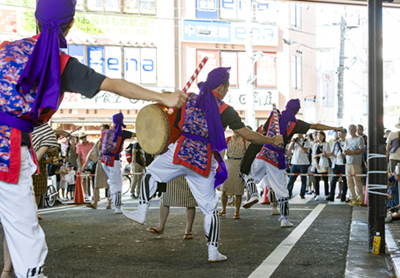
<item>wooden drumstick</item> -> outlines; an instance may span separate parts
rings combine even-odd
[[[280,135],[279,118],[279,116],[277,108],[275,103],[272,104],[273,109],[274,121],[276,133],[276,135]]]
[[[280,131],[279,120],[279,114],[275,103],[272,104],[273,109],[274,121],[276,133],[276,135],[281,135]],[[279,145],[279,147],[282,147],[282,145]]]
[[[208,60],[208,57],[204,57],[204,58],[200,63],[196,69],[194,73],[186,84],[182,91],[186,93],[188,89],[189,89],[191,85],[198,76],[198,75]],[[172,114],[175,110],[175,108],[169,108],[168,110],[168,114]]]

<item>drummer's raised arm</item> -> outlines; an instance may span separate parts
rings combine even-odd
[[[268,144],[279,145],[283,143],[283,139],[281,135],[277,135],[273,137],[267,137],[260,134],[256,132],[249,130],[246,126],[242,128],[233,130],[237,133],[244,139],[252,143],[261,145],[264,144]]]
[[[167,92],[163,93],[159,93],[151,90],[146,89],[140,86],[122,79],[117,79],[105,78],[101,85],[99,89],[102,90],[108,91],[129,99],[134,99],[151,101],[160,102],[169,107],[181,108],[187,98],[187,94],[179,90],[172,93]]]

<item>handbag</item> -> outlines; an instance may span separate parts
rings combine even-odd
[[[328,167],[324,166],[319,168],[321,169],[317,171],[320,173],[327,173],[328,171]]]

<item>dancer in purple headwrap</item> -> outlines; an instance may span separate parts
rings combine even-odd
[[[44,234],[37,221],[36,206],[32,198],[32,184],[31,175],[38,171],[37,164],[31,143],[31,133],[35,126],[46,123],[56,111],[63,97],[64,92],[77,92],[91,99],[101,90],[109,91],[130,99],[137,99],[161,102],[170,107],[181,107],[188,96],[181,91],[161,94],[120,79],[110,79],[79,63],[78,60],[62,53],[59,47],[66,47],[65,36],[73,25],[75,10],[76,0],[38,0],[35,14],[38,24],[38,29],[41,33],[31,38],[27,38],[12,42],[5,42],[0,45],[0,122],[0,201],[3,209],[1,219],[14,268],[15,276],[20,277],[43,277],[43,266],[47,251]]]
[[[258,202],[258,193],[255,185],[260,182],[263,178],[271,187],[275,195],[280,207],[280,215],[281,227],[289,227],[294,225],[288,221],[289,209],[288,199],[289,195],[286,185],[286,175],[285,177],[286,162],[284,152],[286,146],[290,141],[295,133],[305,134],[309,129],[324,130],[342,130],[342,127],[334,127],[321,124],[310,124],[301,120],[297,120],[295,115],[300,111],[300,99],[292,99],[286,104],[286,109],[281,114],[279,120],[279,127],[280,131],[283,136],[284,144],[279,146],[275,146],[268,144],[259,147],[259,153],[252,151],[258,146],[250,146],[242,161],[241,171],[245,176],[248,191],[252,197],[242,207],[249,208]],[[270,116],[263,128],[266,132],[266,136],[270,137],[276,135],[276,128],[273,120],[274,114],[271,112]]]
[[[136,134],[126,130],[122,130],[122,127],[126,127],[123,122],[124,117],[122,113],[117,114],[113,115],[113,121],[115,125],[113,128],[104,131],[101,136],[100,154],[102,155],[101,164],[104,170],[108,177],[107,183],[109,184],[109,188],[111,197],[113,201],[115,208],[115,214],[122,214],[122,201],[121,197],[122,187],[122,176],[121,169],[120,154],[123,148],[124,140],[136,137]],[[90,205],[87,206],[94,208],[94,207]]]
[[[140,224],[145,222],[147,210],[151,199],[157,189],[157,182],[165,183],[181,175],[185,176],[188,184],[197,203],[204,214],[204,225],[205,233],[208,243],[208,261],[213,262],[226,260],[228,258],[218,252],[219,229],[219,218],[217,209],[218,199],[216,195],[215,188],[222,184],[227,178],[227,173],[225,165],[219,153],[227,147],[223,129],[228,126],[246,140],[259,144],[279,145],[283,142],[281,135],[268,138],[250,130],[243,124],[239,115],[233,108],[222,101],[228,91],[229,85],[229,68],[220,67],[213,70],[208,74],[206,81],[198,84],[200,91],[199,95],[189,92],[187,100],[178,114],[175,125],[181,129],[181,135],[177,142],[170,145],[168,151],[159,157],[148,167],[145,175],[142,180],[140,195],[140,203],[137,211],[131,212],[123,210],[126,217]]]

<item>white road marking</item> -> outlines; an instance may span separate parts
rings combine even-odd
[[[281,243],[248,278],[263,278],[270,277],[276,269],[285,258],[292,248],[319,215],[321,211],[325,208],[326,204],[319,204],[293,231],[288,237],[281,242]]]

